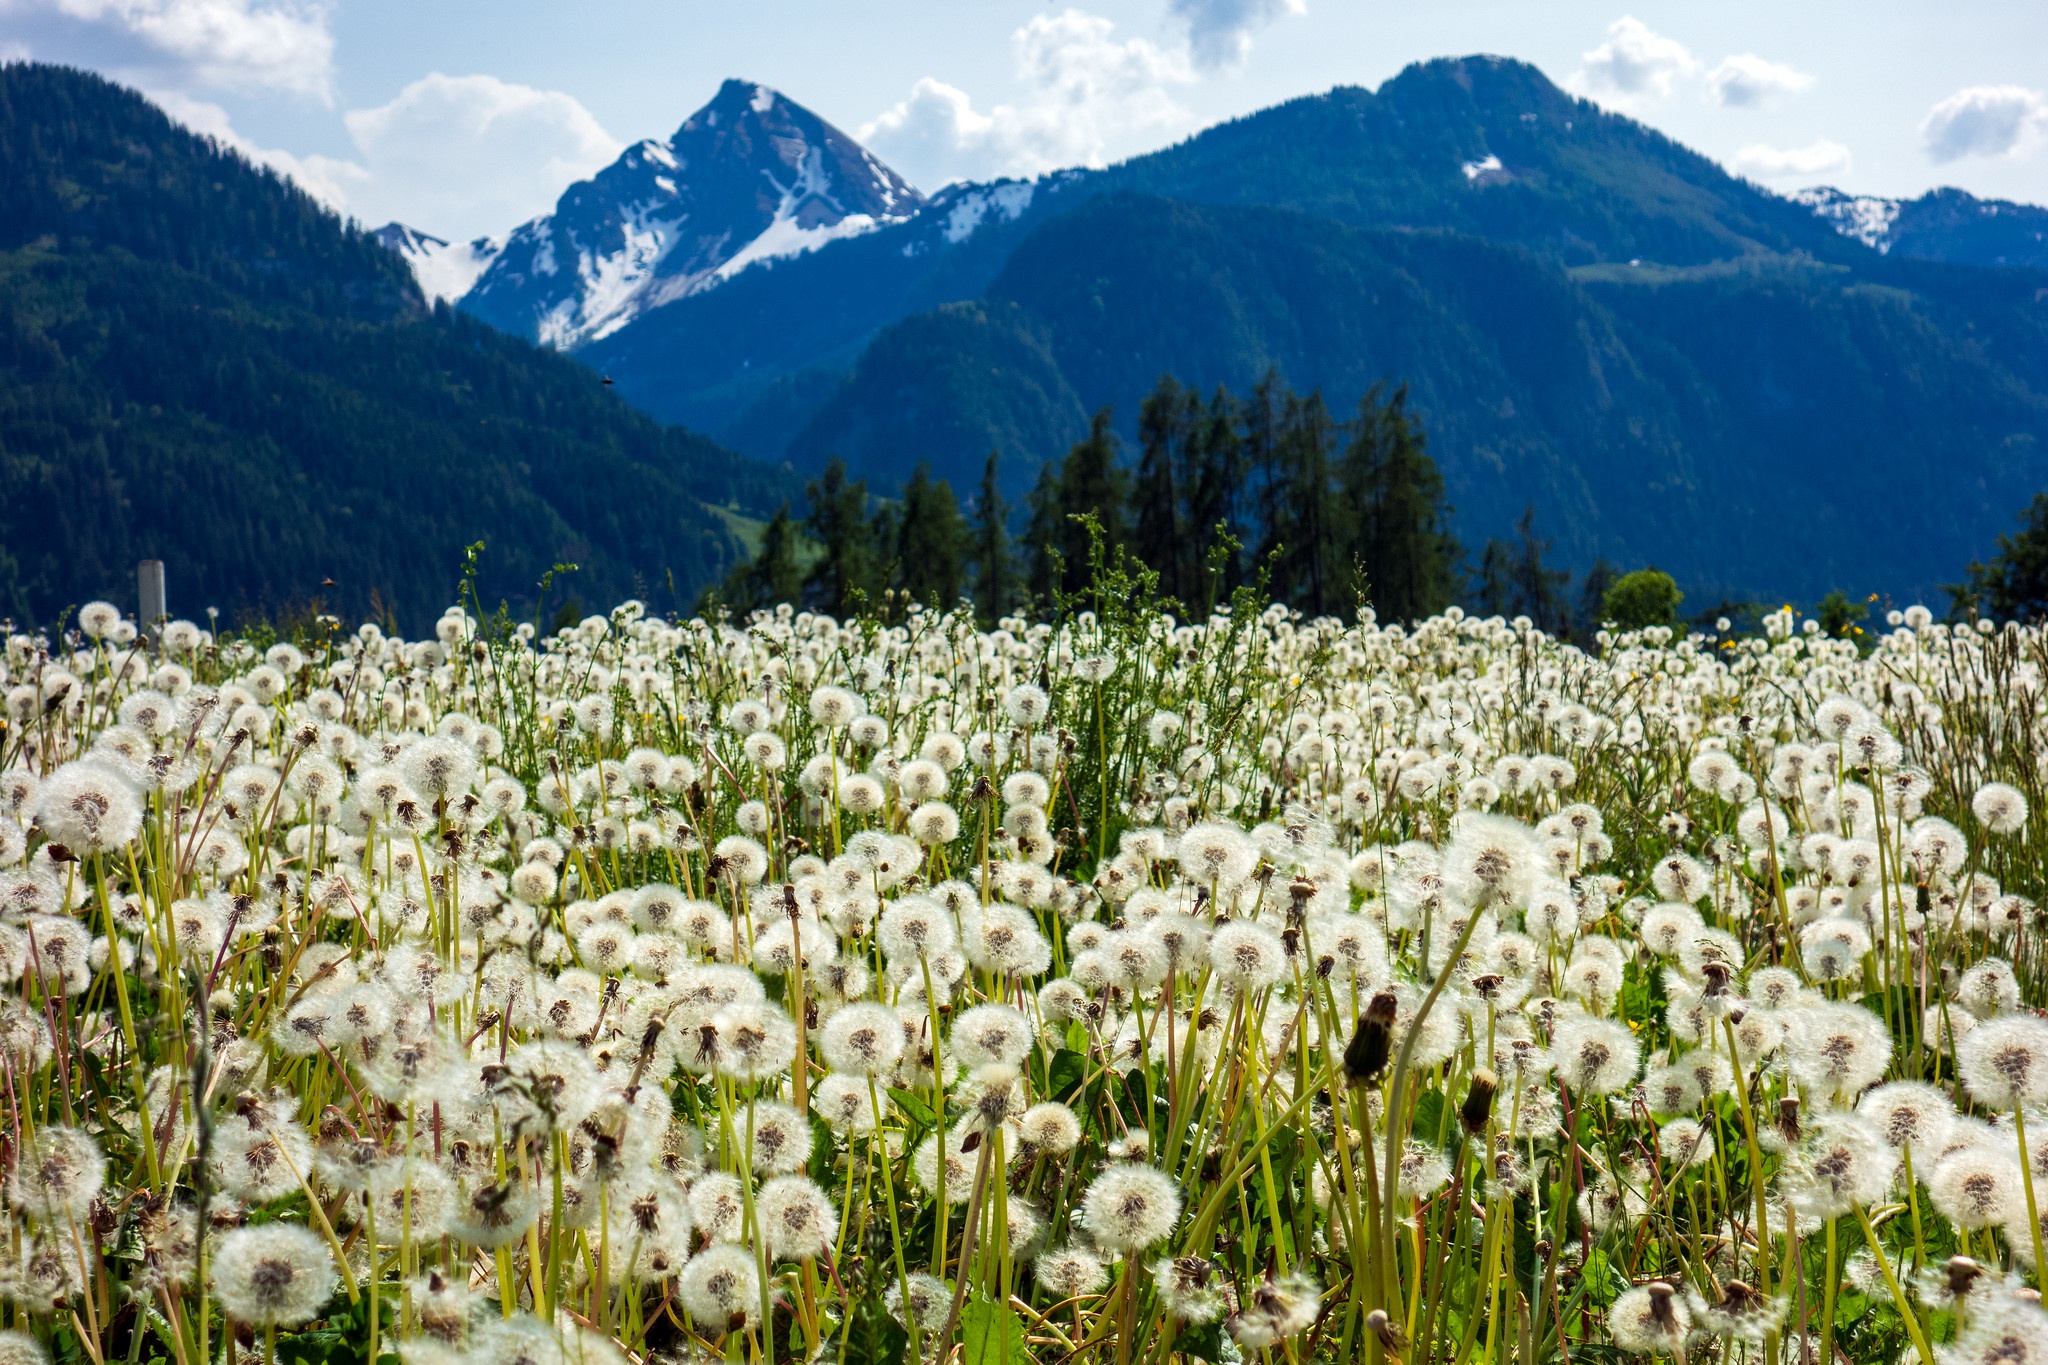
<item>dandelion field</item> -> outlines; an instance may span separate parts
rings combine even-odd
[[[1516,623],[1449,612],[1409,626],[1307,619],[1249,598],[1194,624],[1112,591],[1055,625],[908,609],[889,623],[772,611],[744,620],[659,620],[634,603],[552,635],[459,607],[417,642],[335,622],[296,643],[221,636],[174,621],[154,644],[99,602],[64,631],[7,639],[0,760],[0,1363],[603,1365],[632,1361],[1289,1362],[2048,1362],[2037,1275],[2048,1221],[2048,971],[2042,943],[2043,630],[1941,623],[1915,607],[1859,648],[1777,613],[1753,639],[1643,630],[1583,651]]]

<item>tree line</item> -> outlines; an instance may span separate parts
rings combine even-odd
[[[1094,414],[1088,434],[1062,457],[1047,462],[1021,510],[1008,507],[1000,491],[1000,452],[992,452],[964,508],[952,488],[921,464],[895,499],[877,498],[835,458],[806,488],[807,511],[800,519],[786,506],[767,524],[758,552],[707,596],[707,603],[741,611],[783,602],[839,615],[911,600],[948,606],[970,598],[984,621],[1051,606],[1088,588],[1092,554],[1123,555],[1155,576],[1157,593],[1191,613],[1205,613],[1240,586],[1262,581],[1265,595],[1313,614],[1350,614],[1368,605],[1383,619],[1415,619],[1440,610],[1462,594],[1461,548],[1450,532],[1445,485],[1403,388],[1375,387],[1346,421],[1335,418],[1318,393],[1298,394],[1271,372],[1242,397],[1220,387],[1206,396],[1166,376],[1140,406],[1135,450],[1127,451],[1108,407]],[[1021,512],[1022,535],[1012,535],[1013,512]]]

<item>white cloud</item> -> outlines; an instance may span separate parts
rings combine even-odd
[[[931,187],[950,180],[991,175],[1030,175],[1065,166],[1104,164],[1113,146],[1138,133],[1160,134],[1186,126],[1192,115],[1173,98],[1172,90],[1196,79],[1189,54],[1163,49],[1143,39],[1115,40],[1112,21],[1071,9],[1059,14],[1039,14],[1012,35],[1016,76],[1025,93],[1022,99],[977,112],[968,93],[932,78],[920,79],[908,97],[860,128],[858,138],[919,183]]]
[[[562,190],[613,161],[623,148],[574,97],[561,92],[538,90],[485,75],[453,77],[437,72],[411,83],[386,105],[349,111],[343,118],[367,172],[363,185],[350,193],[350,209],[372,227],[392,218],[450,240],[502,234],[513,226],[550,209]]]
[[[319,0],[15,0],[11,7],[46,11],[113,34],[137,47],[154,83],[204,86],[243,91],[282,91],[331,101],[334,42],[329,26],[329,6]]]
[[[0,64],[30,61],[32,57],[31,49],[25,44],[14,40],[0,42]]]
[[[550,209],[563,188],[610,163],[623,148],[574,97],[477,76],[454,77],[434,73],[410,84],[385,106],[350,111],[342,117],[358,152],[355,160],[315,155],[303,157],[255,145],[235,131],[224,108],[174,91],[151,91],[151,97],[177,121],[285,174],[330,207],[374,227],[394,219],[450,241],[503,235],[515,225]]]
[[[1926,152],[1937,162],[1949,162],[1968,155],[1989,157],[2025,154],[2048,128],[2048,101],[2040,92],[2017,86],[1979,86],[1962,89],[1934,106],[1919,127]]]
[[[1306,13],[1305,0],[1168,0],[1169,15],[1187,26],[1190,53],[1194,61],[1202,67],[1221,67],[1239,65],[1249,56],[1253,31],[1280,18]]]
[[[1815,77],[1787,65],[1770,61],[1754,54],[1729,56],[1706,75],[1706,82],[1711,99],[1724,107],[1751,108],[1764,106],[1779,97],[1803,93],[1814,85]]]
[[[1845,145],[1826,139],[1820,139],[1804,147],[1779,148],[1758,144],[1743,148],[1732,159],[1733,168],[1758,179],[1811,178],[1841,175],[1851,167],[1851,153]]]
[[[1667,98],[1680,81],[1696,74],[1698,63],[1680,42],[1656,33],[1634,17],[1626,14],[1608,27],[1603,44],[1581,55],[1583,66],[1568,83],[1601,101],[1622,108],[1637,108]]]
[[[148,96],[176,121],[199,134],[212,137],[260,165],[266,165],[291,178],[312,195],[337,212],[346,211],[350,187],[358,186],[368,179],[368,172],[352,162],[317,155],[301,158],[283,150],[261,148],[234,131],[228,113],[217,104],[196,100],[176,91],[152,91]]]

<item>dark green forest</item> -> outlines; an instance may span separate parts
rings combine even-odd
[[[965,509],[948,483],[918,465],[894,499],[878,498],[837,459],[807,486],[807,512],[800,522],[785,506],[772,521],[754,560],[737,568],[703,604],[742,612],[787,601],[835,615],[920,602],[943,608],[970,597],[984,621],[1090,603],[1104,565],[1116,564],[1184,613],[1205,614],[1245,585],[1312,615],[1352,615],[1365,606],[1387,619],[1412,620],[1442,609],[1461,595],[1460,547],[1450,533],[1443,481],[1402,390],[1374,390],[1344,419],[1330,413],[1319,394],[1297,394],[1270,372],[1247,395],[1196,392],[1165,376],[1141,405],[1137,449],[1124,450],[1108,408],[1094,413],[1087,434],[1058,459],[1045,463],[1024,505],[1024,534],[1013,543],[998,453],[991,453]]]
[[[165,559],[174,614],[302,611],[317,605],[345,614],[381,612],[417,630],[454,599],[464,548],[482,540],[480,587],[487,599],[532,606],[537,583],[558,563],[579,566],[557,591],[599,606],[637,594],[660,606],[685,605],[743,553],[719,506],[763,515],[794,489],[787,476],[627,408],[591,371],[422,300],[403,262],[276,175],[177,127],[139,95],[82,72],[20,63],[0,68],[0,615],[38,622],[92,596],[132,605],[136,560]]]

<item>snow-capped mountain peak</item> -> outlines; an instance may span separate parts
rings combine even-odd
[[[912,217],[925,202],[921,193],[842,132],[765,85],[728,79],[710,102],[686,119],[671,139],[636,142],[606,169],[564,191],[553,212],[518,227],[463,299],[463,307],[504,329],[565,349],[608,335],[653,308],[716,284],[758,262],[807,251],[832,240]]]
[[[382,245],[404,257],[428,300],[454,302],[468,292],[500,251],[503,244],[484,236],[467,243],[452,243],[395,221],[371,233]]]

